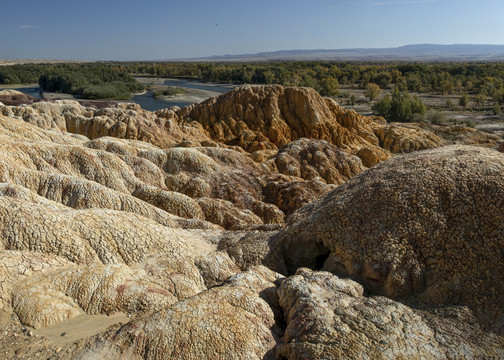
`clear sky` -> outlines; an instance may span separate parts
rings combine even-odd
[[[381,48],[423,43],[442,44],[504,44],[504,0],[199,0],[172,1],[168,0],[91,0],[85,1],[63,0],[0,0],[0,59],[16,59],[141,60],[168,59],[295,49],[331,49],[373,47]]]

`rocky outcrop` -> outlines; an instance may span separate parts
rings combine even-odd
[[[366,117],[344,109],[329,98],[323,98],[312,88],[286,88],[278,85],[258,86],[245,85],[217,98],[212,98],[202,103],[185,107],[175,112],[180,124],[201,124],[204,130],[216,141],[230,145],[237,145],[250,152],[278,148],[300,138],[308,138],[324,140],[347,152],[358,156],[363,162],[365,166],[369,167],[392,156],[389,151],[409,151],[440,146],[443,141],[432,133],[422,130],[402,129],[398,131],[390,130],[385,120],[379,117]],[[381,147],[383,142],[388,147]]]
[[[18,282],[23,281],[29,277],[34,276],[67,266],[71,265],[71,262],[63,258],[46,254],[33,252],[8,251],[2,250],[0,253],[0,277],[2,280],[2,285],[0,288],[0,312],[10,313],[12,310],[12,292],[14,285]]]
[[[85,138],[42,129],[3,116],[0,120],[0,181],[11,187],[16,186],[18,190],[11,189],[9,193],[12,197],[25,193],[32,193],[74,209],[87,209],[96,208],[125,211],[147,217],[161,224],[172,227],[199,228],[215,228],[207,220],[219,226],[232,227],[268,223],[282,223],[285,215],[274,203],[265,203],[264,189],[277,177],[242,154],[232,150],[215,148],[182,148],[160,149],[147,143],[115,139],[106,137],[90,141]],[[212,209],[226,209],[226,220],[218,218]],[[283,177],[283,182],[295,181],[290,177]]]
[[[199,294],[181,301],[158,312],[137,318],[119,329],[108,332],[94,339],[80,349],[72,349],[72,356],[90,356],[106,349],[108,356],[113,355],[110,359],[133,359],[139,357],[146,359],[204,359],[208,358],[231,359],[273,359],[271,351],[275,345],[279,330],[275,324],[275,316],[272,306],[278,303],[275,283],[280,277],[265,268],[259,267],[231,278],[222,286],[210,289]]]
[[[504,197],[504,157],[496,151],[475,147],[451,146],[393,158],[353,178],[323,198],[302,208],[291,216],[291,224],[279,237],[285,252],[286,265],[292,272],[301,265],[328,270],[358,279],[371,291],[395,299],[415,295],[420,301],[430,304],[450,304],[467,305],[477,309],[481,322],[499,332],[504,330],[504,304],[500,295],[504,293],[504,285],[500,279],[504,264],[500,255],[504,249],[503,224],[504,204],[499,200]]]
[[[91,314],[112,314],[119,311],[127,313],[151,313],[162,309],[184,298],[195,295],[206,289],[203,279],[195,265],[186,259],[180,261],[168,259],[163,256],[155,256],[140,264],[131,266],[120,264],[103,265],[95,262],[92,266],[67,266],[54,271],[45,272],[39,276],[32,276],[17,284],[12,290],[12,299],[13,309],[23,324],[31,326],[37,329],[60,322],[84,313]]]
[[[83,135],[90,139],[106,136],[110,136],[118,138],[144,141],[163,148],[167,148],[188,141],[200,146],[200,141],[208,141],[208,137],[200,127],[190,126],[180,127],[176,122],[158,117],[153,113],[142,109],[137,104],[119,104],[115,107],[109,107],[100,109],[93,107],[86,107],[73,100],[59,100],[51,102],[43,101],[34,103],[29,106],[0,106],[0,113],[6,116],[18,118],[44,129],[51,129]]]
[[[199,359],[204,358],[256,359],[395,358],[503,358],[503,269],[502,210],[504,162],[501,153],[476,147],[448,147],[385,159],[396,153],[428,148],[445,143],[418,125],[388,125],[383,119],[358,116],[307,89],[266,86],[239,88],[232,93],[185,109],[168,109],[152,114],[129,104],[101,110],[66,101],[15,107],[0,104],[0,147],[0,357],[9,358]],[[87,331],[77,332],[76,322]],[[316,272],[302,266],[331,272]]]
[[[349,155],[330,143],[322,140],[310,140],[306,138],[300,138],[281,147],[276,155],[270,160],[271,166],[275,166],[281,174],[299,177],[308,180],[313,180],[331,184],[340,185],[365,169],[360,159],[356,156]]]
[[[380,143],[380,146],[388,150],[393,153],[405,153],[427,149],[435,148],[443,145],[447,145],[448,141],[443,141],[436,133],[427,131],[423,129],[415,124],[409,124],[393,123],[385,127],[375,130],[375,133],[379,139]]]
[[[504,354],[504,343],[502,339],[490,333],[485,333],[475,325],[466,309],[458,308],[451,309],[451,316],[431,315],[410,308],[402,304],[380,296],[364,297],[364,290],[360,284],[348,279],[341,279],[327,272],[313,272],[303,267],[293,276],[282,282],[279,290],[280,304],[284,312],[287,326],[281,342],[276,348],[277,359],[363,359],[412,359],[501,358]],[[453,320],[457,317],[464,320],[465,326],[458,328],[461,324]]]

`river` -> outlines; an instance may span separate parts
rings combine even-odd
[[[139,104],[144,110],[154,111],[175,106],[181,107],[202,101],[209,97],[219,95],[227,92],[233,89],[233,85],[206,83],[189,80],[140,77],[136,79],[143,84],[148,85],[153,83],[157,86],[172,86],[181,87],[186,90],[186,94],[172,98],[154,98],[153,91],[146,91],[145,93],[133,96],[128,102],[133,102]],[[39,88],[33,85],[13,88],[9,87],[2,88],[0,84],[0,90],[9,88],[37,98],[41,98]]]

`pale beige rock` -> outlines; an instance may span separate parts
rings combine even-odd
[[[62,256],[73,262],[80,263],[88,263],[98,261],[105,263],[124,263],[129,264],[137,262],[145,258],[150,254],[157,253],[169,254],[175,259],[185,256],[193,246],[207,246],[203,240],[196,239],[192,240],[192,234],[179,229],[172,229],[140,216],[126,212],[97,209],[75,210],[55,210],[21,200],[7,197],[0,197],[0,215],[3,220],[0,224],[0,249],[35,251]]]
[[[330,356],[351,358],[446,357],[501,358],[503,345],[502,337],[479,329],[478,321],[497,332],[502,328],[501,229],[501,161],[497,154],[475,148],[447,148],[395,158],[366,171],[392,154],[438,146],[445,142],[419,125],[388,124],[381,118],[360,116],[307,89],[266,86],[245,87],[208,102],[183,109],[167,109],[151,114],[132,104],[102,109],[86,108],[72,101],[0,107],[0,145],[0,279],[0,339],[0,347],[9,358],[105,358],[110,359],[190,358],[326,358]],[[68,318],[119,312],[130,315],[107,331],[100,328],[57,344],[31,335],[29,326],[65,328]],[[304,269],[287,279],[258,264],[288,275],[302,265],[350,275],[363,284]],[[379,293],[402,300],[404,304],[370,294]],[[326,198],[309,203],[336,187]],[[465,140],[480,141],[476,132]]]
[[[356,156],[349,155],[330,143],[322,140],[311,140],[304,138],[300,138],[280,148],[278,152],[271,161],[273,162],[280,173],[293,176],[300,177],[306,180],[315,180],[331,184],[340,185],[365,169],[360,159]]]
[[[58,100],[53,102],[39,102],[26,106],[0,106],[0,114],[18,118],[44,129],[51,129],[83,135],[90,139],[108,136],[125,139],[140,140],[165,148],[177,145],[185,140],[189,140],[196,144],[209,138],[204,131],[196,127],[179,126],[176,121],[158,117],[153,113],[142,109],[137,104],[119,104],[114,108],[99,109],[81,106],[77,101],[69,100]]]
[[[97,350],[104,348],[114,350],[116,358],[134,358],[136,353],[145,359],[203,359],[215,357],[221,359],[265,359],[272,358],[272,350],[276,343],[277,330],[275,324],[274,314],[270,306],[259,294],[276,288],[275,283],[279,277],[265,268],[252,269],[249,275],[244,274],[238,278],[232,278],[222,286],[213,288],[181,301],[161,311],[137,318],[117,331],[110,332],[91,340],[79,350],[73,352],[74,356],[88,356]],[[272,299],[264,294],[267,300]]]
[[[450,146],[393,158],[356,176],[323,198],[299,210],[291,219],[292,225],[279,235],[288,268],[292,271],[302,265],[334,271],[339,274],[351,276],[363,282],[368,289],[392,298],[401,298],[415,293],[421,301],[431,304],[451,304],[468,305],[475,309],[482,323],[498,332],[504,330],[504,305],[501,300],[504,289],[500,274],[504,271],[504,263],[499,255],[504,249],[503,229],[504,199],[504,156],[499,152],[477,147]]]
[[[251,224],[261,224],[265,221],[282,223],[284,214],[273,205],[262,204],[260,179],[247,180],[246,176],[237,169],[238,160],[233,158],[234,150],[221,153],[210,152],[222,161],[220,165],[200,150],[184,148],[163,150],[145,143],[106,138],[88,142],[51,131],[43,130],[13,119],[4,118],[5,122],[0,125],[0,181],[19,187],[18,193],[25,193],[24,198],[38,195],[76,209],[100,208],[125,211],[145,216],[163,225],[173,227],[196,228],[209,228],[216,227],[207,222],[197,201],[185,196],[184,192],[195,197],[223,197],[234,201],[231,212],[237,214],[249,208],[260,215],[261,219],[255,219]],[[213,191],[212,187],[220,187],[220,182],[211,183],[227,177],[227,181],[235,184],[232,195],[228,196],[229,192]],[[246,186],[251,182],[255,183],[253,193],[239,191],[238,180]],[[251,160],[240,155],[255,172],[259,171]],[[230,219],[230,228],[242,220]],[[230,171],[240,176],[229,176]],[[28,195],[30,189],[35,195]]]
[[[14,310],[22,322],[37,329],[60,322],[79,315],[84,312],[91,315],[98,314],[110,314],[120,311],[127,313],[149,313],[160,310],[184,298],[192,296],[206,289],[203,279],[194,264],[187,260],[177,261],[161,256],[148,259],[146,263],[130,266],[120,264],[80,266],[70,266],[50,272],[46,272],[41,276],[33,276],[15,285],[12,291],[13,297],[12,301]],[[221,264],[213,264],[217,267]]]
[[[71,264],[68,260],[60,257],[39,253],[31,252],[9,251],[4,250],[0,252],[0,277],[1,281],[0,288],[0,311],[10,312],[12,303],[12,289],[15,283],[19,281],[23,281],[28,277],[47,272],[67,266]]]
[[[501,358],[504,354],[504,339],[493,334],[482,332],[471,320],[464,309],[452,309],[451,318],[416,311],[400,303],[379,296],[371,297],[363,296],[363,287],[350,279],[341,279],[327,272],[315,272],[301,268],[295,275],[282,282],[279,290],[280,304],[284,312],[287,325],[284,336],[275,350],[277,358],[293,360],[298,359],[412,359],[471,358],[476,359]]]
[[[388,126],[377,129],[374,131],[380,141],[380,146],[388,150],[393,153],[403,153],[439,147],[447,144],[448,143],[434,133],[427,130],[423,129],[415,124],[409,124],[393,123]]]

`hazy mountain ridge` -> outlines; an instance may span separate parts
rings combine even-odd
[[[415,44],[392,48],[365,48],[343,49],[324,49],[302,50],[284,50],[269,52],[261,52],[254,54],[220,55],[216,55],[208,57],[185,59],[180,60],[203,61],[265,61],[288,60],[387,60],[410,61],[416,60],[425,61],[504,61],[504,45],[466,44],[443,45],[431,44]]]

